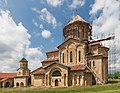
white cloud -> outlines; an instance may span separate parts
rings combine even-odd
[[[57,21],[55,17],[54,18],[53,14],[48,11],[47,8],[42,8],[44,9],[39,10],[36,8],[32,8],[32,10],[38,14],[39,14],[39,19],[44,21],[50,24],[55,28],[57,25]]]
[[[7,4],[7,0],[0,0],[0,9],[4,8],[4,6],[5,8]]]
[[[38,27],[38,23],[33,19],[32,21],[35,26]]]
[[[39,14],[41,13],[38,9],[34,7],[33,9],[32,7],[32,11],[33,11]]]
[[[44,27],[41,23],[39,26],[40,29],[43,29]]]
[[[35,19],[32,20],[32,21],[35,26],[41,29],[45,28],[44,27],[43,24],[40,24],[35,21]]]
[[[46,38],[50,38],[51,34],[52,33],[48,30],[43,30],[41,33],[42,37],[46,39]]]
[[[61,6],[63,4],[64,0],[46,0],[46,2],[50,5],[54,7]]]
[[[53,25],[53,27],[56,27],[57,26],[57,22],[55,17],[46,9],[48,8],[43,8],[41,11],[41,16],[40,14],[39,18],[47,22],[48,23]]]
[[[2,11],[1,9],[0,14],[0,69],[1,67],[0,72],[3,71],[3,72],[8,71],[6,72],[16,71],[16,70],[19,66],[19,62],[23,55],[27,58],[28,58],[29,64],[34,64],[34,67],[38,67],[39,62],[41,57],[42,57],[42,53],[40,49],[38,48],[31,48],[29,47],[31,42],[30,41],[30,37],[31,37],[29,33],[28,35],[27,29],[21,24],[23,23],[16,24],[10,15],[10,12],[8,11]],[[33,70],[33,69],[34,68],[30,69]]]
[[[83,6],[85,4],[85,0],[72,0],[72,4],[69,6],[73,9],[75,9],[75,8]]]
[[[115,32],[116,36],[116,43],[117,53],[118,54],[116,55],[120,55],[120,43],[119,45],[120,37],[120,0],[95,0],[94,4],[92,6],[92,10],[90,12],[91,17],[95,18],[94,19],[92,24],[93,28],[93,31],[94,35],[103,34],[101,33],[107,34]],[[117,64],[120,64],[120,58],[119,60],[118,56],[117,57]]]
[[[30,65],[29,63],[29,67],[31,70],[35,69],[37,69],[35,68],[40,66],[40,61],[41,63],[40,57],[43,57],[43,55],[41,51],[41,48],[37,47],[38,48],[29,48],[27,49],[25,54],[27,55],[26,58],[27,60],[28,58]]]
[[[90,14],[96,13],[104,8],[105,2],[107,0],[95,0],[95,2],[92,6],[92,11],[91,9]]]

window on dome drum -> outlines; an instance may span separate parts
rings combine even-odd
[[[80,50],[78,54],[79,58],[78,56],[79,63],[81,60],[81,51]]]
[[[62,55],[62,61],[64,64],[64,52]]]
[[[72,51],[70,51],[70,62],[72,62]]]
[[[62,76],[61,75],[60,71],[56,70],[52,73],[53,78],[54,77],[58,76]]]
[[[90,62],[90,68],[91,66],[91,60]]]
[[[84,28],[82,32],[82,36],[84,39]]]
[[[80,37],[79,32],[80,31],[76,31],[78,32],[78,37]]]
[[[93,61],[93,68],[95,65],[95,61]]]

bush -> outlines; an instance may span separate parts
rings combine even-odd
[[[117,79],[120,77],[120,72],[116,72],[114,75],[114,78]]]

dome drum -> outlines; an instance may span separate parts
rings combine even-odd
[[[72,23],[65,26],[63,30],[63,35],[65,39],[66,40],[70,38],[76,38],[74,39],[84,40],[88,39],[88,36],[91,35],[92,31],[91,32],[92,28],[91,25],[87,23],[80,21],[76,21]]]

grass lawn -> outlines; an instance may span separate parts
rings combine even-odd
[[[79,86],[75,87],[61,88],[32,88],[28,87],[24,88],[11,88],[7,89],[3,88],[0,89],[0,93],[120,93],[120,81],[114,80],[110,80],[108,84],[104,85],[97,85],[85,87],[81,87]]]

